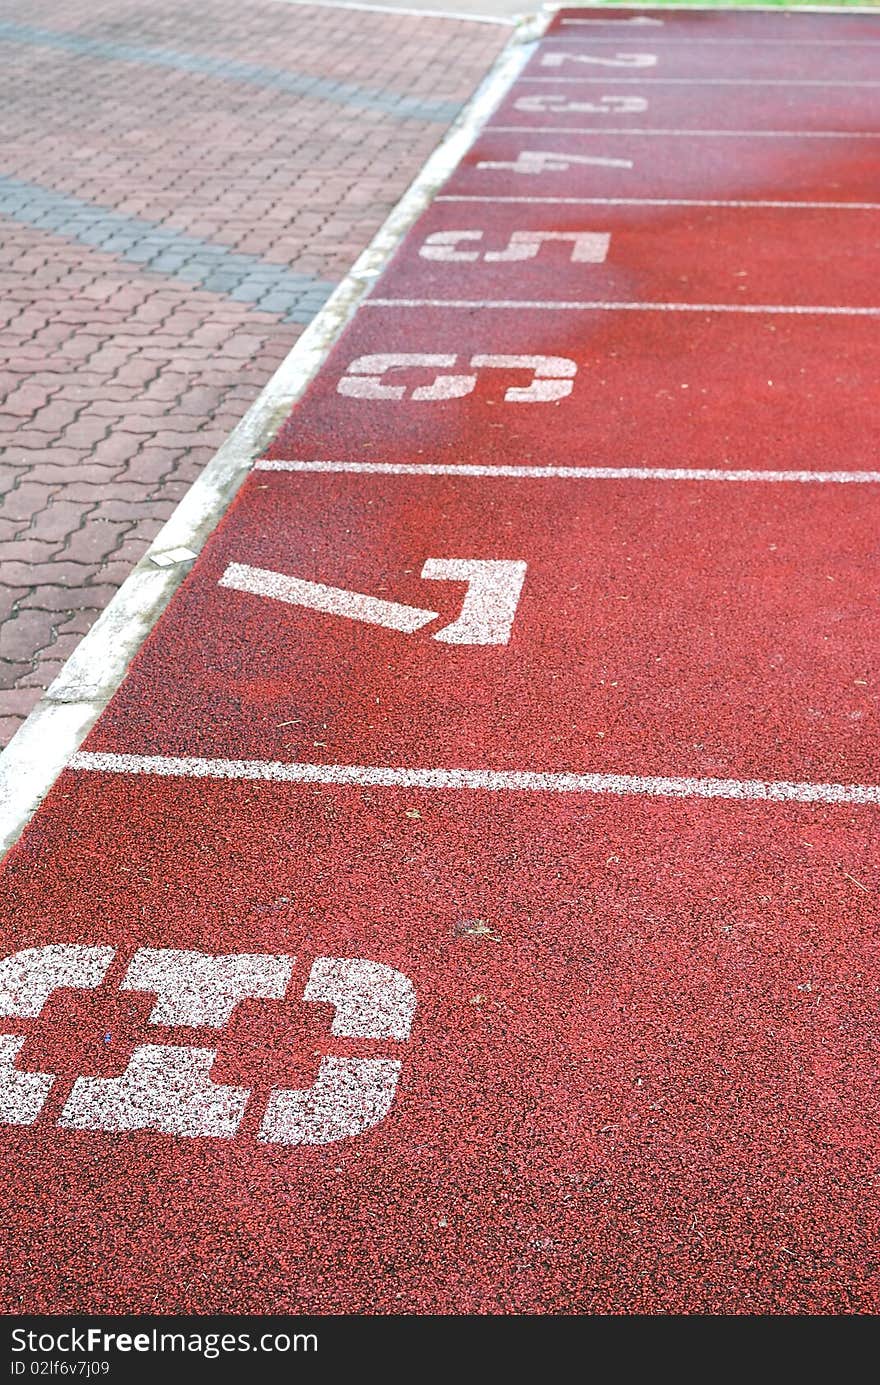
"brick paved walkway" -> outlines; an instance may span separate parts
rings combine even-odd
[[[507,37],[505,28],[473,23],[241,0],[150,0],[0,0],[0,127],[0,576],[0,745],[6,742],[209,458],[244,412],[307,322],[385,218]]]

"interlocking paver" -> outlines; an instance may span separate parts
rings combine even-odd
[[[145,6],[138,0],[3,0],[0,29],[4,79],[0,97],[0,450],[0,745],[5,742],[156,533],[158,528],[291,347],[298,333],[381,224],[505,41],[504,29],[443,19],[278,4],[273,0],[209,0],[195,8],[164,0]]]

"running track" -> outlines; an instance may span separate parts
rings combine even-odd
[[[2,881],[10,958],[2,966],[3,1221],[16,1232],[4,1265],[6,1311],[422,1313],[877,1313],[880,1303],[877,1251],[877,611],[880,21],[863,15],[561,12],[460,165],[410,235],[237,498],[102,718],[7,861]]]

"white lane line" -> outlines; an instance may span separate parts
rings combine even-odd
[[[439,617],[437,612],[388,601],[348,590],[284,575],[270,570],[235,563],[228,565],[219,581],[221,587],[252,595],[269,598],[325,614],[342,617],[406,633],[413,633]]]
[[[639,15],[634,17],[618,18],[606,18],[595,15],[588,19],[561,19],[560,26],[590,25],[591,29],[599,26],[606,27],[611,26],[618,27],[664,27],[665,23],[664,19]],[[558,40],[558,30],[547,36],[548,40]],[[558,10],[562,6],[554,5],[545,5],[545,9]],[[618,41],[614,39],[608,41]]]
[[[880,307],[855,307],[798,305],[716,304],[653,302],[557,301],[549,300],[469,300],[415,299],[370,297],[361,304],[362,308],[424,308],[501,310],[505,309],[522,310],[683,312],[718,313],[775,314],[863,317],[880,317]]]
[[[157,568],[154,558],[183,546],[197,553],[227,509],[254,460],[264,450],[293,405],[326,360],[331,347],[406,234],[474,142],[482,126],[502,101],[530,56],[550,16],[542,15],[518,27],[465,107],[368,246],[307,329],[225,443],[190,488],[145,555],[63,667],[60,673],[0,756],[0,853],[16,840],[72,754],[82,742],[123,679],[130,662],[156,624],[187,570],[179,563]]]
[[[603,135],[649,137],[772,138],[870,140],[880,140],[880,132],[852,131],[733,130],[722,129],[634,128],[593,126],[589,127],[536,125],[491,125],[484,127],[483,134],[496,133],[525,133],[571,135]]]
[[[712,798],[812,803],[880,804],[880,785],[617,775],[595,773],[475,770],[291,763],[272,761],[150,756],[79,751],[69,762],[70,770],[131,775],[227,780],[251,780],[303,784],[324,784],[366,787],[539,792],[682,798]]]
[[[827,202],[803,201],[693,199],[614,197],[576,197],[440,194],[433,200],[437,202],[542,205],[695,207],[747,209],[758,208],[808,210],[839,210],[880,211],[880,203],[866,202]]]
[[[541,83],[575,85],[634,85],[655,87],[661,85],[691,86],[802,87],[867,88],[872,89],[880,87],[880,81],[869,80],[827,79],[741,78],[716,77],[696,78],[670,78],[653,76],[625,78],[614,75],[600,78],[586,77],[543,76],[537,77],[524,76],[517,79],[516,86],[528,83]]]
[[[780,4],[735,6],[703,5],[691,3],[691,0],[663,0],[663,11],[681,12],[687,15],[709,15],[716,19],[720,14],[736,14],[737,21],[742,22],[745,15],[753,13],[765,13],[773,15],[785,23],[790,15],[800,13],[822,16],[833,14],[878,16],[876,4],[865,5],[785,4],[786,14],[780,14]],[[594,18],[577,22],[602,24],[624,22],[599,18],[597,14],[606,10],[611,11],[618,7],[619,0],[593,0],[588,7]],[[551,16],[571,8],[570,0],[560,3],[546,3],[543,7]],[[651,8],[650,5],[630,5],[629,9]],[[554,31],[545,36],[552,40]],[[665,24],[665,20],[658,20],[659,24]]]
[[[700,38],[683,35],[648,35],[643,34],[603,36],[589,34],[566,36],[556,33],[545,36],[545,47],[551,43],[572,44],[596,43],[604,45],[634,43],[644,44],[649,38],[652,48],[658,44],[668,49],[696,46],[746,46],[763,48],[765,45],[839,47],[860,49],[880,46],[880,40],[872,39],[857,40],[767,37],[757,34],[751,38]],[[563,24],[579,23],[579,21],[562,20]]]
[[[814,4],[785,4],[786,14],[780,14],[779,4],[772,5],[751,4],[741,7],[693,4],[690,0],[673,0],[669,3],[663,1],[663,12],[676,11],[691,15],[710,15],[715,19],[721,13],[736,11],[736,17],[739,22],[749,13],[765,13],[773,15],[785,23],[789,14],[803,13],[821,16],[830,14],[878,16],[876,4],[861,6],[848,4],[838,5]],[[620,0],[593,0],[588,9],[597,17],[586,20],[564,20],[560,22],[593,23],[601,24],[629,22],[599,18],[597,12],[611,11],[618,6]],[[560,3],[546,3],[543,8],[552,15],[571,8],[570,0]],[[650,5],[631,5],[630,9],[652,8]],[[553,32],[545,36],[552,40]],[[647,22],[640,17],[637,23]],[[661,24],[665,24],[665,20],[657,20]]]
[[[387,463],[325,460],[271,459],[257,461],[253,470],[276,473],[365,474],[398,476],[441,475],[503,479],[630,480],[689,482],[726,482],[832,484],[880,484],[880,471],[732,470],[709,468],[665,468],[552,466],[424,463]]]

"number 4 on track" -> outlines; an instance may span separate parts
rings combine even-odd
[[[521,174],[536,175],[547,172],[563,172],[574,166],[593,166],[628,169],[633,169],[633,161],[626,159],[587,155],[578,155],[557,151],[521,150],[515,160],[493,160],[479,161],[476,165],[477,169],[506,170]]]

